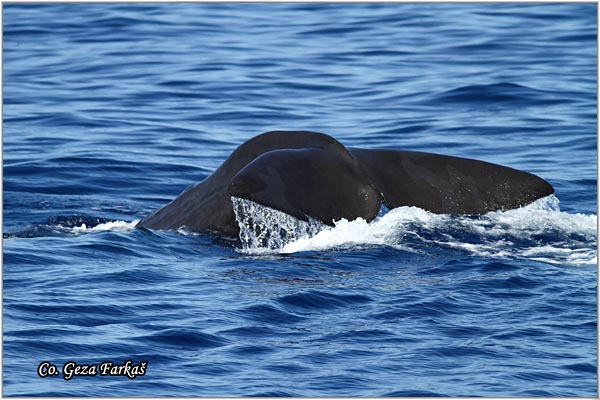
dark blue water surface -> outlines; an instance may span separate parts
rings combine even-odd
[[[3,181],[3,394],[9,396],[351,396],[597,396],[596,219],[597,200],[596,4],[179,4],[4,4]],[[413,208],[397,208],[368,225],[362,221],[347,222],[279,250],[243,249],[241,242],[187,231],[134,230],[134,223],[174,198],[188,185],[206,178],[242,141],[272,129],[314,130],[330,134],[348,146],[420,150],[480,159],[532,172],[550,181],[557,194],[523,209],[479,217],[438,216]],[[138,377],[37,377],[38,364],[48,360],[60,368],[68,361],[96,365],[109,360],[116,363],[148,361],[146,374]]]

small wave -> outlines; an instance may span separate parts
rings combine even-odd
[[[169,328],[152,334],[138,337],[136,339],[144,342],[157,343],[165,345],[177,347],[194,348],[198,349],[205,348],[221,347],[229,343],[227,339],[195,330],[182,328]]]
[[[457,103],[490,104],[507,103],[505,104],[524,103],[530,102],[533,104],[555,104],[565,100],[558,98],[551,92],[509,82],[503,82],[484,85],[468,85],[449,90],[440,94],[437,98],[438,101]]]
[[[92,226],[88,227],[85,223],[80,226],[69,228],[73,233],[78,234],[97,232],[103,231],[124,232],[129,232],[133,230],[137,224],[138,224],[139,220],[135,220],[130,222],[126,221],[113,221]]]
[[[408,252],[426,253],[434,247],[466,252],[476,256],[495,258],[523,258],[555,264],[576,265],[596,265],[597,215],[571,214],[559,211],[559,199],[552,195],[519,209],[493,212],[480,216],[456,216],[444,214],[435,214],[416,207],[400,207],[381,215],[369,223],[361,218],[352,221],[342,220],[335,222],[335,226],[314,225],[310,230],[303,223],[285,214],[254,203],[247,209],[253,213],[253,218],[267,222],[274,221],[275,229],[271,229],[267,223],[251,229],[244,225],[246,220],[238,218],[241,230],[242,251],[249,254],[290,253],[309,251],[351,250],[381,246],[387,246]],[[279,237],[280,216],[288,230],[285,237]],[[257,234],[271,239],[261,240],[253,236]],[[294,231],[296,225],[300,226],[300,230]]]
[[[139,220],[130,221],[116,220],[111,220],[103,218],[99,218],[78,216],[54,216],[48,218],[46,223],[26,227],[13,233],[5,233],[3,238],[28,238],[54,236],[60,236],[79,235],[103,231],[122,232],[129,232],[136,228]]]

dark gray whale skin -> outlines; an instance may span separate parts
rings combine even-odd
[[[506,210],[520,207],[553,193],[553,187],[541,178],[529,173],[498,165],[476,160],[414,151],[347,148],[330,136],[321,133],[306,131],[271,131],[257,136],[240,145],[215,172],[203,181],[188,188],[178,197],[140,222],[137,227],[164,230],[186,226],[194,230],[214,233],[225,236],[238,236],[239,230],[234,214],[231,196],[247,199],[286,213],[303,220],[313,217],[328,225],[342,218],[351,220],[361,217],[369,221],[376,217],[383,202],[391,209],[402,206],[414,206],[439,214],[484,214],[491,211]]]

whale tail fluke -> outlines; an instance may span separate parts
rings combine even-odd
[[[521,207],[555,192],[549,183],[533,174],[482,161],[413,151],[346,148],[334,138],[321,133],[306,131],[271,131],[252,138],[237,148],[213,174],[203,181],[189,188],[177,198],[142,221],[138,226],[154,229],[175,229],[182,226],[234,236],[239,232],[230,195],[252,201],[306,221],[310,217],[330,225],[343,218],[351,220],[361,217],[370,222],[378,215],[382,202],[389,207],[414,206],[439,214],[478,214]]]
[[[370,175],[372,182],[383,195],[383,200],[389,208],[404,206],[415,206],[439,214],[483,214],[493,211],[517,208],[530,203],[535,200],[552,194],[554,190],[550,184],[536,175],[495,164],[477,160],[420,152],[396,150],[374,150],[350,149],[351,153],[363,165]]]
[[[350,149],[350,153],[342,152],[336,148],[320,147],[315,148],[275,150],[265,153],[247,165],[234,176],[227,190],[231,195],[253,201],[286,213],[303,220],[312,217],[330,225],[336,220],[343,218],[350,220],[361,217],[369,221],[376,217],[383,201],[390,209],[402,206],[414,206],[439,214],[483,214],[493,211],[518,208],[555,192],[549,183],[533,174],[478,160],[411,151]]]
[[[259,157],[242,169],[233,179],[228,189],[230,195],[246,199],[283,212],[305,221],[310,217],[315,218],[328,225],[333,225],[333,221],[344,219],[352,220],[361,217],[369,221],[375,218],[381,207],[382,200],[380,194],[373,186],[368,178],[348,153],[340,153],[328,148],[306,148],[308,149],[280,150],[268,152]]]

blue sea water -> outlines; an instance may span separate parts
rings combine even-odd
[[[17,396],[597,396],[597,103],[597,4],[451,4],[307,4],[176,3],[172,4],[3,4],[3,395]],[[369,223],[342,220],[336,227],[274,249],[259,249],[237,241],[188,231],[133,230],[136,222],[210,174],[242,141],[272,129],[320,130],[353,147],[410,149],[480,159],[532,172],[550,181],[557,193],[522,209],[476,217],[438,216],[416,208],[397,208]],[[38,377],[38,364],[48,360],[60,368],[69,361],[92,364],[148,361],[146,373],[133,379],[121,376]]]

